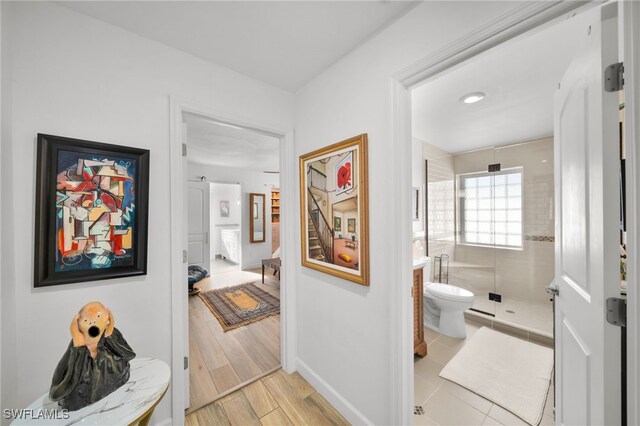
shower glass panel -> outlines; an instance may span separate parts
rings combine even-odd
[[[495,153],[493,148],[454,155],[454,168],[456,176],[457,210],[456,208],[457,223],[456,242],[453,259],[450,263],[450,271],[451,283],[474,292],[475,298],[473,309],[495,316],[496,306],[492,296],[495,292],[495,260],[493,212],[494,208],[493,190],[495,179],[494,173],[488,172],[489,165],[495,163]]]
[[[432,260],[443,254],[449,255],[448,283],[473,291],[475,297],[473,309],[494,316],[497,320],[552,335],[552,306],[544,288],[554,277],[553,158],[553,138],[539,140],[513,145],[452,154],[425,144],[425,152],[428,162],[428,253]],[[431,281],[438,281],[436,265],[433,261]]]
[[[503,245],[496,249],[495,262],[496,292],[502,296],[502,302],[496,304],[495,314],[497,319],[509,322],[551,335],[553,326],[552,304],[544,288],[554,277],[554,209],[553,138],[541,140],[498,148],[495,149],[495,162],[500,163],[502,172],[520,171],[520,174],[506,174],[506,179],[496,177],[495,226],[496,246]],[[498,217],[505,221],[499,222]]]

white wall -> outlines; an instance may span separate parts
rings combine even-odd
[[[239,183],[241,188],[241,201],[242,207],[241,216],[242,260],[241,269],[247,269],[257,268],[261,266],[261,259],[272,258],[271,247],[272,230],[271,223],[271,187],[279,187],[279,174],[265,173],[240,169],[204,165],[192,163],[187,164],[187,178],[198,178],[204,175],[210,182],[231,183]],[[265,222],[266,228],[265,243],[250,243],[249,236],[249,197],[249,193],[256,193],[265,194]]]
[[[516,4],[507,2],[424,2],[355,51],[345,57],[302,89],[296,95],[296,156],[365,132],[369,135],[369,198],[371,287],[364,287],[297,265],[294,280],[297,291],[298,362],[304,375],[320,388],[329,401],[340,408],[351,422],[360,423],[391,424],[394,398],[391,387],[393,370],[391,358],[397,349],[390,347],[392,322],[389,317],[395,298],[391,295],[398,285],[391,273],[389,243],[399,231],[400,223],[393,215],[394,206],[400,201],[400,189],[393,187],[389,169],[395,141],[391,130],[390,76],[513,8]],[[296,223],[296,234],[300,237],[300,225]]]
[[[234,224],[240,230],[241,216],[241,187],[237,184],[232,184],[210,183],[211,193],[210,201],[211,223],[211,227],[210,231],[211,237],[211,258],[214,258],[216,254],[222,254],[220,242],[220,229],[234,229]],[[229,205],[229,217],[221,217],[220,204],[221,201],[228,201]]]
[[[171,363],[171,307],[169,209],[169,95],[176,95],[228,116],[244,117],[247,122],[257,121],[278,129],[292,129],[292,95],[275,88],[51,3],[31,2],[2,3],[2,55],[9,54],[10,82],[3,71],[2,106],[2,276],[2,407],[23,407],[48,390],[53,372],[69,341],[68,324],[77,310],[87,301],[100,300],[113,311],[117,325],[139,357],[155,357]],[[35,201],[35,139],[38,132],[133,146],[150,149],[150,198],[148,276],[33,289],[33,237]],[[168,392],[154,415],[154,423],[171,416],[171,392]],[[4,50],[9,40],[10,53]]]

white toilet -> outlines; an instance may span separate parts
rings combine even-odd
[[[441,334],[456,338],[466,339],[466,331],[464,317],[464,311],[472,307],[474,300],[474,294],[470,291],[453,285],[441,283],[425,283],[424,288],[424,322],[426,326]]]

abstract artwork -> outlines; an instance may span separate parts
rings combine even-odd
[[[300,185],[302,245],[302,265],[314,269],[352,281],[365,286],[369,285],[367,154],[367,135],[363,134],[304,155],[300,157]],[[348,234],[343,234],[342,222],[347,221]]]
[[[38,171],[35,258],[35,287],[119,277],[146,274],[146,257],[148,186],[148,150],[91,142],[38,134]]]

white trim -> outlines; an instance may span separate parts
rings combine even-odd
[[[391,417],[395,424],[411,424],[413,420],[413,357],[412,310],[410,292],[412,278],[411,187],[411,116],[410,93],[411,87],[435,77],[446,70],[526,32],[552,22],[562,16],[578,9],[592,7],[600,3],[580,1],[570,2],[555,1],[551,2],[528,2],[516,6],[512,10],[421,60],[391,76],[390,87],[392,136],[395,148],[392,159],[394,186],[400,189],[394,216],[402,218],[398,223],[399,228],[391,242],[390,252],[395,254],[391,267],[393,275],[401,282],[392,295],[391,318],[391,346],[392,394],[393,396]]]
[[[182,113],[191,113],[219,121],[254,130],[280,139],[280,189],[282,202],[285,207],[281,213],[283,221],[294,217],[294,193],[292,187],[294,179],[293,131],[275,130],[265,125],[246,122],[237,117],[230,116],[224,111],[217,111],[174,96],[170,96],[170,164],[171,186],[170,190],[171,210],[170,230],[171,234],[171,268],[172,359],[171,363],[173,375],[172,390],[172,419],[177,424],[184,424],[185,395],[189,394],[185,387],[183,360],[185,353],[185,342],[188,336],[184,315],[188,305],[185,282],[186,266],[182,261],[184,212],[183,205],[186,175],[183,169],[182,144]],[[296,259],[292,254],[293,242],[290,227],[282,227],[281,249],[283,254],[282,268],[280,284],[281,300],[281,363],[284,370],[290,372],[295,370],[295,361],[297,357],[295,335],[295,286],[289,284],[293,274],[292,267],[293,261],[287,263],[286,259]]]
[[[298,360],[298,371],[305,380],[319,393],[342,415],[352,424],[357,425],[373,425],[374,423],[366,417],[363,413],[358,410],[344,397],[324,380],[302,360]],[[413,424],[411,422],[403,424]]]
[[[294,266],[298,260],[296,240],[294,230],[298,228],[295,224],[297,223],[297,204],[294,199],[297,189],[295,176],[297,163],[294,148],[294,131],[292,130],[285,134],[280,143],[280,221],[286,225],[280,227],[281,272],[280,270],[281,290],[280,289],[281,306],[281,364],[284,371],[290,373],[296,372],[297,360],[297,325],[296,286],[292,281],[295,271]]]
[[[640,410],[639,406],[640,396],[640,338],[640,293],[638,283],[640,260],[640,222],[638,218],[638,212],[640,197],[639,173],[640,161],[640,83],[637,76],[640,70],[640,3],[633,1],[622,1],[622,21],[623,33],[625,88],[625,121],[624,128],[626,147],[627,215],[627,281],[628,285],[627,306],[627,425],[640,425]]]
[[[393,276],[398,277],[400,285],[395,287],[398,291],[392,292],[391,323],[391,381],[393,400],[391,406],[393,423],[405,425],[413,423],[414,390],[413,353],[413,313],[411,293],[413,256],[412,251],[411,188],[412,190],[411,102],[410,91],[398,80],[392,79],[391,86],[392,114],[392,135],[396,148],[391,156],[392,172],[394,179],[394,187],[404,189],[398,192],[400,199],[395,206],[394,216],[407,219],[398,221],[399,230],[392,241],[393,248],[388,251],[394,256],[390,264]]]
[[[0,135],[2,135],[2,117],[2,72],[3,63],[2,56],[2,32],[0,31]],[[0,376],[2,376],[1,372],[2,370],[2,340],[0,337]],[[2,397],[2,387],[0,384],[0,407],[5,407]],[[2,28],[2,6],[0,3],[0,29]],[[0,198],[0,223],[3,223],[1,219],[2,215],[2,206],[3,202]],[[2,304],[0,301],[0,320],[2,317]],[[0,241],[2,241],[2,229],[0,226]],[[0,151],[0,164],[2,164],[2,154]],[[2,275],[2,268],[0,262],[0,278]],[[0,176],[0,189],[2,186],[2,180]],[[0,248],[0,259],[2,255],[1,245]]]

